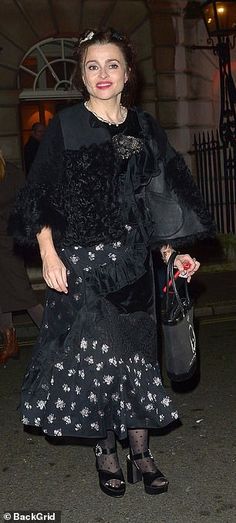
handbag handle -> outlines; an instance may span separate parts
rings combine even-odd
[[[166,294],[166,313],[167,313],[169,309],[170,295],[170,281],[176,299],[183,315],[184,317],[185,315],[185,309],[176,286],[176,284],[174,276],[174,261],[177,255],[177,251],[174,251],[171,255],[168,261],[167,266],[167,273]],[[185,294],[186,300],[188,305],[190,305],[190,300],[187,281],[185,280],[184,285],[185,283]]]

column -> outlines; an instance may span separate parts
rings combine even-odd
[[[184,39],[184,11],[187,1],[151,0],[147,0],[146,3],[150,16],[150,25],[153,45],[152,50],[155,79],[156,93],[156,98],[155,102],[156,110],[156,114],[162,126],[167,130],[170,140],[176,148],[184,153],[188,152],[190,147],[188,103],[187,89],[186,61]]]

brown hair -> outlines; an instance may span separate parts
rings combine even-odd
[[[2,181],[4,179],[5,175],[5,166],[6,166],[4,158],[1,149],[0,152],[0,181]]]
[[[73,77],[73,84],[81,93],[84,100],[89,100],[89,94],[84,84],[82,77],[84,60],[87,49],[92,45],[98,43],[102,44],[113,43],[119,48],[123,55],[127,66],[128,74],[128,79],[124,86],[121,97],[121,102],[125,107],[129,107],[134,104],[137,78],[136,80],[136,70],[135,55],[133,47],[127,35],[112,28],[102,30],[90,29],[83,32],[80,36],[75,51],[74,56],[77,62]]]

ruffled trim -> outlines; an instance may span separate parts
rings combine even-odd
[[[144,243],[137,243],[136,245],[130,246],[125,249],[124,253],[118,260],[114,261],[111,260],[94,268],[87,272],[85,277],[86,283],[96,295],[104,296],[120,290],[126,286],[132,284],[144,275],[147,271],[149,258],[148,257],[149,252]],[[70,264],[71,269],[76,272],[77,266],[73,265],[66,255],[66,264]],[[81,269],[78,264],[78,276],[81,276]]]
[[[147,251],[144,247],[133,251],[128,255],[126,252],[126,258],[121,259],[117,264],[113,262],[109,262],[109,265],[104,266],[94,269],[93,273],[88,278],[88,283],[92,290],[97,293],[104,296],[117,291],[128,285],[133,283],[143,276],[146,272],[145,261],[147,257]]]

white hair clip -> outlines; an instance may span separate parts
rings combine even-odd
[[[79,45],[80,45],[85,42],[92,39],[95,33],[92,31],[88,33],[88,35],[79,41]]]

